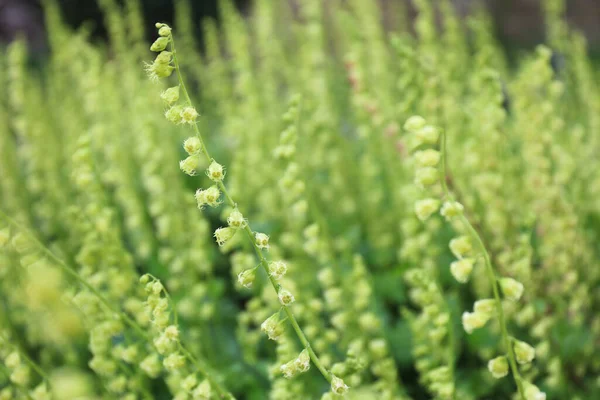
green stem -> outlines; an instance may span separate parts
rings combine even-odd
[[[498,319],[501,330],[502,341],[507,353],[510,366],[521,400],[526,400],[521,377],[518,368],[513,348],[511,342],[511,337],[509,336],[501,298],[500,293],[498,280],[491,262],[490,256],[480,235],[463,213],[461,213],[459,218],[469,234],[476,244],[483,256],[489,281],[492,285]],[[440,178],[445,198],[450,201],[454,201],[452,195],[449,191],[446,181],[446,166],[447,162],[446,145],[446,135],[443,131],[441,134],[441,157]]]
[[[319,359],[291,311],[287,306],[282,306],[296,334],[303,345],[307,350],[312,361],[328,382],[331,382],[332,376]],[[256,245],[253,232],[248,224],[246,224],[245,231],[251,243],[252,243],[257,256],[271,283],[276,293],[278,293],[280,286],[274,278],[269,275],[268,268],[268,262],[260,248]],[[189,106],[194,106],[187,90],[181,73],[173,38],[171,35],[171,48],[173,55],[173,61],[181,90]],[[192,125],[196,136],[200,141],[203,154],[204,154],[210,163],[213,159],[205,145],[205,144],[196,122]],[[223,182],[220,181],[216,183],[231,207],[236,207],[237,205],[229,194]]]

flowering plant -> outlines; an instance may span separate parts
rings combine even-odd
[[[599,179],[595,171],[600,120],[600,89],[583,37],[564,23],[564,0],[544,1],[548,42],[509,65],[485,13],[475,14],[463,25],[449,1],[414,0],[418,13],[412,34],[403,23],[394,32],[384,29],[376,2],[351,0],[341,3],[303,0],[293,9],[284,2],[257,0],[249,17],[239,14],[230,0],[220,1],[220,22],[202,21],[204,47],[199,51],[187,1],[177,0],[174,26],[156,22],[153,43],[147,43],[139,0],[101,0],[110,37],[110,51],[89,39],[85,29],[74,32],[64,25],[54,1],[44,3],[52,52],[41,71],[29,66],[25,44],[16,40],[0,58],[0,231],[0,400],[9,399],[291,399],[407,400],[412,399],[591,399],[600,397],[600,303],[597,234]],[[396,2],[389,13],[402,21],[409,14]]]

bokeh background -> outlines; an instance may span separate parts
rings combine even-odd
[[[453,0],[461,15],[467,15],[483,5],[489,9],[494,20],[498,37],[509,51],[532,47],[544,40],[544,29],[541,11],[541,0]],[[34,52],[44,52],[47,47],[41,4],[44,0],[0,0],[0,41],[4,43],[9,42],[19,35],[24,35],[28,40]],[[597,56],[600,52],[600,0],[568,0],[567,5],[567,18],[570,24],[583,32],[588,39],[592,52]],[[96,38],[101,39],[106,35],[101,12],[96,0],[59,0],[66,22],[77,28],[86,23]],[[173,11],[173,0],[142,0],[146,20],[171,22]],[[205,17],[217,17],[217,0],[190,0],[195,20],[199,21]],[[414,14],[410,0],[364,0],[380,2],[383,22],[391,29],[400,21],[394,21],[389,17],[394,13],[386,13],[387,9],[403,4]],[[252,12],[252,0],[235,0],[238,7],[245,15]],[[201,31],[198,26],[197,35],[201,40]],[[303,0],[272,0],[298,2]],[[322,0],[326,2],[333,0]]]

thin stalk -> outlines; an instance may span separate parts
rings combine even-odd
[[[329,383],[332,379],[332,375],[324,366],[319,359],[291,311],[287,306],[282,306],[295,332],[302,344],[307,350],[312,361]],[[276,293],[279,292],[280,286],[274,278],[269,275],[268,268],[268,262],[260,248],[256,245],[253,232],[247,223],[244,230],[253,246],[260,263],[267,275]],[[172,35],[170,36],[171,50],[173,54],[173,61],[181,90],[189,106],[194,106],[187,90],[181,73],[174,41]],[[200,141],[202,151],[210,163],[213,159],[205,145],[204,141],[197,125],[197,123],[193,123],[192,126],[196,136]],[[222,181],[216,183],[231,207],[236,207],[237,203],[231,197]]]
[[[501,330],[502,341],[507,353],[509,363],[521,400],[526,400],[521,376],[519,371],[507,326],[499,290],[499,283],[492,265],[490,256],[480,235],[463,213],[461,213],[459,218],[471,237],[475,242],[483,256],[489,281],[492,285],[498,319]],[[445,199],[453,201],[453,195],[449,192],[446,181],[446,165],[447,161],[446,146],[446,135],[444,131],[441,134],[441,157],[440,178]]]

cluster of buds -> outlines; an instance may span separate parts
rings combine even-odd
[[[307,349],[304,349],[298,356],[298,357],[284,364],[279,368],[284,377],[289,379],[301,373],[307,372],[310,368],[310,357]]]
[[[168,371],[177,371],[182,369],[185,365],[186,359],[179,351],[179,330],[177,326],[170,323],[170,310],[171,306],[165,289],[161,282],[150,275],[146,274],[140,278],[140,282],[145,285],[145,290],[147,294],[147,299],[145,303],[146,309],[151,316],[152,322],[156,329],[156,334],[153,341],[154,346],[159,354],[163,357],[163,366]],[[141,366],[151,377],[160,374],[160,368],[155,357],[150,356],[142,362]]]
[[[173,58],[173,53],[166,50],[171,41],[171,30],[166,24],[158,23],[154,26],[158,29],[159,37],[151,46],[149,50],[159,53],[154,61],[154,62],[146,64],[145,68],[151,80],[156,81],[162,78],[166,78],[171,75],[175,68],[172,64]]]

